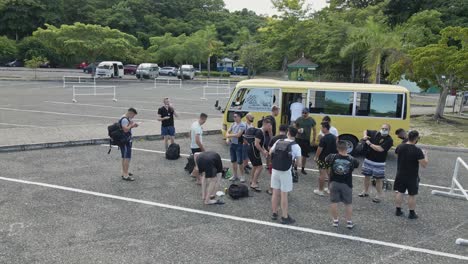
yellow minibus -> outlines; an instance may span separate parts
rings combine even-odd
[[[408,129],[410,121],[410,100],[409,91],[404,87],[393,85],[346,83],[305,82],[301,81],[282,81],[262,79],[240,81],[233,91],[224,110],[222,131],[224,137],[226,130],[234,123],[233,114],[238,111],[243,117],[248,113],[252,113],[255,118],[255,124],[262,118],[271,114],[271,109],[273,105],[280,107],[280,113],[276,118],[277,127],[281,124],[290,124],[290,106],[299,95],[302,99],[302,104],[309,109],[310,116],[314,118],[317,124],[317,135],[320,130],[320,123],[323,117],[327,115],[331,118],[331,123],[339,131],[339,139],[347,142],[350,154],[354,149],[362,137],[364,129],[378,130],[383,123],[388,123],[391,127],[391,134],[398,128]],[[316,145],[316,141],[311,144]]]

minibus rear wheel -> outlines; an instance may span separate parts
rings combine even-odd
[[[353,135],[345,134],[346,135],[341,135],[339,136],[339,140],[346,142],[348,151],[346,151],[350,154],[352,154],[356,147],[358,143],[358,139],[354,136]]]

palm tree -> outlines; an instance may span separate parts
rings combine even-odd
[[[401,37],[395,32],[385,25],[375,21],[373,17],[367,19],[366,24],[362,27],[358,27],[351,29],[349,41],[342,49],[340,53],[342,57],[353,56],[360,53],[360,51],[364,50],[364,66],[370,74],[370,80],[374,83],[380,83],[382,71],[388,72],[389,66],[398,59],[401,55],[400,51],[402,46]]]

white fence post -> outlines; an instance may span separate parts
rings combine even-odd
[[[96,78],[94,77],[73,76],[63,76],[63,88],[65,89],[68,85],[81,84],[91,84],[96,85]]]
[[[228,79],[207,79],[206,85],[203,88],[203,93],[201,99],[203,100],[207,100],[207,96],[217,96],[218,99],[221,96],[225,96],[225,98],[229,98],[231,93],[230,80]],[[214,90],[216,92],[210,92],[210,90]]]
[[[183,88],[182,87],[182,80],[178,79],[160,78],[155,78],[154,81],[154,89],[157,89],[158,85],[158,84],[164,86],[179,86],[179,89]]]
[[[72,88],[72,93],[73,95],[72,102],[76,103],[77,101],[76,97],[79,96],[112,96],[112,101],[116,102],[117,101],[116,94],[116,86],[107,86],[87,85],[89,86],[83,85],[73,85]],[[80,88],[84,89],[86,88],[88,92],[86,93],[81,93],[76,91],[80,89]],[[99,93],[98,90],[104,90],[107,89],[109,90],[112,89],[112,92],[105,92]],[[89,90],[92,89],[92,91]]]

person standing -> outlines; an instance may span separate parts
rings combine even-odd
[[[292,169],[293,162],[295,159],[300,167],[301,148],[295,141],[295,137],[297,134],[297,129],[291,125],[288,129],[287,139],[280,139],[274,144],[270,150],[270,154],[272,157],[272,167],[271,188],[273,189],[272,200],[272,213],[271,220],[278,220],[278,205],[280,202],[282,215],[281,220],[281,224],[292,224],[296,221],[289,215],[288,206],[288,193],[293,190]]]
[[[319,175],[319,188],[314,190],[314,193],[320,196],[324,196],[324,192],[328,192],[328,188],[325,187],[325,183],[328,178],[328,172],[331,164],[324,159],[331,154],[337,153],[337,144],[336,146],[337,141],[336,137],[330,133],[330,124],[327,122],[321,122],[321,130],[324,135],[321,139],[314,158],[318,165],[320,177]]]
[[[260,129],[256,128],[251,128],[247,131],[246,136],[248,139],[250,144],[248,152],[249,159],[252,164],[253,168],[251,172],[251,177],[250,188],[257,192],[261,192],[258,183],[259,177],[262,170],[262,165],[263,165],[261,156],[264,155],[266,159],[270,153],[264,148],[264,136],[265,132],[269,130],[272,122],[268,119],[264,119],[262,123],[262,127]]]
[[[165,148],[167,151],[168,147],[168,141],[170,140],[171,144],[173,144],[175,139],[174,117],[178,117],[177,112],[176,114],[175,110],[170,102],[169,98],[164,98],[163,101],[163,106],[158,109],[158,121],[161,121],[161,133],[164,138]]]
[[[316,123],[314,119],[310,116],[308,108],[302,108],[302,116],[298,118],[295,122],[298,133],[296,139],[296,141],[299,145],[301,149],[302,153],[302,168],[301,170],[302,174],[306,174],[305,167],[307,159],[311,150],[311,143],[310,141],[312,132],[312,141],[315,145],[316,137]]]
[[[303,108],[304,110],[304,106],[302,103],[302,97],[301,95],[297,95],[296,100],[296,102],[292,103],[290,106],[290,111],[291,115],[290,120],[290,124],[294,123],[301,115]]]
[[[138,124],[133,121],[133,119],[137,114],[136,108],[129,108],[126,114],[122,116],[119,122],[125,134],[128,138],[128,142],[124,145],[119,147],[121,151],[122,163],[122,179],[128,181],[134,181],[133,174],[129,173],[129,169],[132,151],[132,128],[138,127]]]
[[[375,197],[372,201],[375,203],[380,203],[382,198],[383,181],[385,178],[385,170],[386,160],[388,152],[393,145],[393,140],[389,133],[391,128],[389,124],[383,124],[379,132],[374,130],[365,130],[364,132],[363,139],[368,146],[368,150],[362,166],[362,173],[365,177],[364,182],[364,191],[357,196],[362,197],[369,197],[369,189],[372,176],[376,179],[376,187],[377,193]]]
[[[331,134],[333,134],[338,140],[339,135],[338,130],[333,126],[332,126],[331,122],[331,118],[328,116],[324,116],[322,120],[322,122],[328,122],[330,125],[330,130],[329,130]],[[322,131],[319,132],[319,136],[318,140],[320,141],[321,137],[323,137],[323,135]]]
[[[198,174],[203,175],[201,176],[202,194],[202,199],[205,205],[217,205],[224,204],[224,202],[215,199],[216,195],[216,190],[219,189],[219,185],[223,171],[223,166],[221,158],[219,154],[210,150],[205,152],[198,152],[194,154],[195,167],[194,170],[196,170]]]
[[[402,210],[403,196],[406,191],[408,192],[409,219],[417,219],[418,215],[415,213],[416,203],[416,199],[415,197],[418,193],[420,177],[419,176],[419,168],[420,164],[424,169],[428,164],[428,160],[427,151],[422,150],[416,146],[419,139],[419,135],[418,131],[410,131],[408,135],[408,142],[400,144],[395,151],[398,157],[397,160],[397,172],[394,184],[394,189],[397,193],[395,198],[396,210],[396,216],[400,216],[404,215]]]
[[[244,137],[243,148],[243,160],[244,172],[245,174],[249,174],[252,167],[247,163],[249,163],[249,159],[248,154],[249,144],[245,138]],[[246,122],[245,121],[246,127],[246,132],[249,128],[254,127],[254,116],[250,113],[249,113],[245,116]]]
[[[408,137],[407,132],[402,128],[400,128],[395,131],[395,135],[400,139],[403,141],[400,143],[404,143],[408,142]]]
[[[285,139],[287,138],[288,126],[286,125],[280,125],[279,130],[279,134],[272,138],[270,141],[268,149],[271,149],[273,146],[278,140]],[[268,165],[268,171],[271,178],[272,172],[272,166],[271,159],[270,157],[270,162]],[[272,195],[272,188],[270,187],[266,192],[271,195]]]
[[[234,181],[240,179],[240,182],[245,182],[243,162],[244,162],[243,153],[243,139],[242,135],[243,135],[246,129],[246,125],[242,122],[241,117],[241,112],[237,112],[233,114],[234,122],[231,127],[226,133],[226,139],[230,146],[230,155],[233,171],[233,175],[229,180]]]
[[[190,131],[191,137],[191,148],[192,154],[194,154],[198,152],[203,152],[205,151],[205,147],[204,147],[202,138],[203,134],[203,130],[202,125],[206,123],[208,117],[206,113],[201,113],[198,120],[193,123],[191,127],[191,133]]]
[[[353,170],[359,166],[359,162],[357,160],[347,153],[347,144],[340,140],[337,145],[338,154],[329,154],[324,161],[330,164],[330,173],[329,177],[330,187],[330,202],[331,200],[330,212],[333,219],[333,226],[337,228],[339,224],[338,211],[338,203],[343,202],[345,205],[345,215],[347,222],[347,228],[351,229],[355,226],[352,221],[352,174]]]

